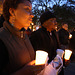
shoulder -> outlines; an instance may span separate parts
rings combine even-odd
[[[40,35],[42,30],[40,29],[37,30],[33,32],[32,32],[30,36],[35,36],[35,37]]]

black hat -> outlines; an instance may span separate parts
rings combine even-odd
[[[46,21],[51,18],[56,18],[56,17],[52,12],[48,11],[44,12],[40,17],[40,20],[39,20],[41,23],[42,24]]]

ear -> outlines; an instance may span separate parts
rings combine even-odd
[[[15,9],[11,8],[10,7],[9,12],[11,16],[15,16],[14,10]]]

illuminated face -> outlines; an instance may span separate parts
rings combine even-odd
[[[61,27],[64,28],[66,30],[68,30],[68,24],[65,24]]]
[[[31,10],[32,10],[32,6],[30,2],[28,1],[24,1],[24,3],[20,3],[17,8],[18,9],[14,9],[15,22],[14,25],[16,28],[20,29],[24,27],[26,30],[30,24],[31,22],[32,24],[32,20],[33,16]]]
[[[51,32],[53,29],[54,31],[57,26],[57,23],[56,18],[52,18],[50,19],[45,22],[44,22],[43,26],[48,29],[46,30]]]

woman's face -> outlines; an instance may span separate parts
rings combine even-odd
[[[48,30],[46,31],[50,31],[51,33],[51,31],[56,29],[57,25],[57,23],[56,18],[52,18],[48,20],[44,23],[45,26],[44,27]]]
[[[30,24],[31,22],[32,24],[32,20],[33,16],[31,10],[32,10],[32,6],[30,2],[25,0],[24,3],[20,3],[17,8],[18,9],[15,9],[13,10],[15,18],[14,27],[18,28],[19,29],[23,28],[23,26],[26,30]]]

